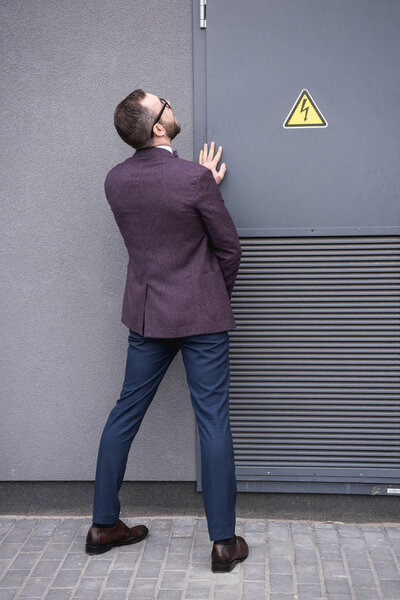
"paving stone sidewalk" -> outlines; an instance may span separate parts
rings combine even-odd
[[[211,572],[211,543],[208,536],[206,519],[191,517],[139,517],[122,519],[130,526],[145,523],[151,532],[143,541],[132,545],[117,547],[99,556],[88,556],[84,551],[85,537],[91,522],[91,517],[5,517],[0,517],[0,600],[39,598],[50,600],[80,599],[85,600],[227,600],[400,600],[400,523],[366,524],[285,520],[237,519],[236,533],[245,537],[249,547],[249,556],[229,573],[215,574]]]

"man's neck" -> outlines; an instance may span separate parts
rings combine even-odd
[[[162,145],[166,145],[170,146],[171,145],[171,141],[167,139],[163,140],[159,139],[156,143],[152,144],[155,146]]]

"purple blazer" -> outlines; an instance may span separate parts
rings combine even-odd
[[[133,155],[111,169],[105,179],[105,193],[128,251],[129,258],[122,308],[121,322],[131,330],[147,337],[179,337],[230,330],[236,327],[230,301],[241,258],[242,251],[237,231],[210,169],[198,163],[182,159],[165,148],[151,147],[137,150]]]

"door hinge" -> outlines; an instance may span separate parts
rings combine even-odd
[[[200,28],[206,28],[206,0],[200,0]]]

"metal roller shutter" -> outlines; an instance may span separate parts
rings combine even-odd
[[[232,297],[232,305],[238,327],[230,332],[230,417],[234,443],[238,490],[299,492],[386,493],[400,484],[400,236],[323,237],[294,238],[241,237],[242,260]]]

